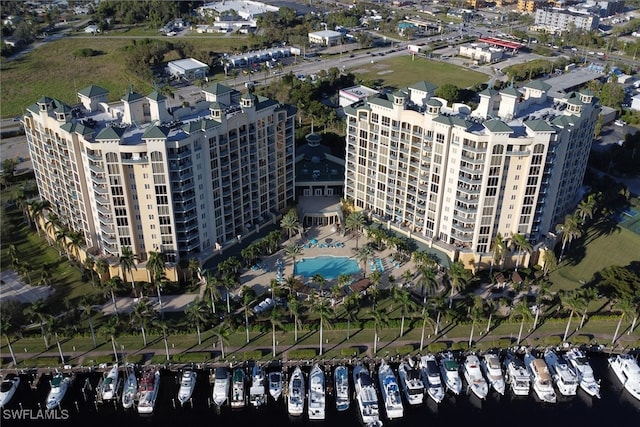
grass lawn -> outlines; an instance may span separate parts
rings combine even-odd
[[[358,68],[350,70],[358,77],[366,81],[381,80],[383,86],[392,87],[397,89],[424,80],[439,86],[448,83],[452,83],[461,88],[469,87],[488,80],[488,76],[480,72],[472,71],[450,64],[417,57],[412,61],[410,54],[381,60],[380,57],[371,57],[375,64],[369,64],[365,67]]]

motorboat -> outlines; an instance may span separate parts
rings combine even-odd
[[[143,372],[138,389],[138,400],[137,409],[139,414],[149,414],[153,413],[159,389],[160,379],[160,373],[158,369],[148,369]]]
[[[390,420],[398,418],[402,418],[404,414],[404,410],[399,387],[398,381],[390,365],[383,359],[378,370],[378,377],[381,390],[382,398],[385,408],[387,418]]]
[[[357,364],[353,370],[353,378],[355,390],[355,398],[358,405],[359,412],[362,423],[365,427],[381,427],[382,423],[380,419],[377,392],[368,369],[363,364]]]
[[[600,398],[600,383],[595,378],[593,370],[589,361],[585,354],[579,349],[574,347],[567,352],[565,356],[568,361],[574,369],[578,376],[580,388],[590,396]]]
[[[474,353],[467,355],[463,364],[463,374],[468,386],[474,394],[480,399],[485,399],[488,393],[488,385],[482,373],[478,356]]]
[[[620,354],[608,358],[608,363],[618,379],[625,389],[636,399],[640,400],[640,367],[637,360],[630,354]]]
[[[487,352],[482,357],[480,362],[482,370],[491,388],[500,395],[504,395],[506,387],[504,376],[498,355],[492,352]]]
[[[46,404],[46,410],[52,410],[60,406],[63,399],[71,381],[71,378],[59,372],[55,372],[50,381],[50,390],[47,397]]]
[[[214,373],[213,400],[214,404],[219,408],[223,406],[228,403],[229,395],[229,391],[231,382],[229,369],[225,367],[217,367]]]
[[[268,377],[268,381],[269,393],[276,402],[280,397],[282,393],[283,389],[283,385],[282,372],[279,370],[269,372]]]
[[[571,366],[563,356],[550,349],[547,349],[544,354],[544,359],[548,366],[553,379],[560,393],[564,396],[574,396],[576,395],[579,382],[578,376]]]
[[[138,383],[135,371],[132,366],[129,370],[129,367],[125,366],[125,371],[126,377],[125,382],[122,393],[122,404],[124,409],[128,409],[133,406],[137,396]]]
[[[255,407],[259,407],[266,403],[266,398],[265,381],[266,381],[264,368],[257,363],[252,366],[251,385],[249,391],[249,401],[251,405]]]
[[[462,383],[459,372],[459,365],[452,352],[447,352],[442,355],[440,362],[440,367],[441,373],[446,389],[456,395],[460,394],[462,390]]]
[[[325,418],[326,390],[325,392],[325,375],[323,369],[317,364],[315,364],[312,369],[309,375],[308,407],[308,416],[310,420],[324,420]]]
[[[116,396],[118,384],[119,373],[117,364],[114,364],[112,367],[104,377],[101,386],[101,397],[103,401],[108,401],[114,399]]]
[[[435,356],[431,354],[426,354],[428,355],[421,356],[419,365],[422,379],[424,385],[430,398],[436,403],[440,403],[444,399],[445,393],[440,374],[440,370]]]
[[[348,368],[344,365],[338,365],[334,371],[334,392],[336,408],[339,411],[344,411],[349,409],[350,403],[350,394],[348,372]]]
[[[528,351],[524,357],[525,364],[529,372],[531,384],[539,400],[548,403],[555,403],[557,399],[556,394],[553,387],[552,378],[547,365],[545,361],[541,358],[536,357]]]
[[[418,367],[406,360],[403,360],[399,365],[398,370],[398,374],[401,385],[406,401],[411,405],[418,405],[423,403],[425,387],[421,378],[421,374]]]
[[[296,416],[300,416],[303,414],[305,397],[305,379],[302,371],[300,367],[296,366],[289,379],[287,401],[287,406],[289,415]]]
[[[232,370],[231,394],[230,403],[231,408],[238,409],[244,407],[246,402],[246,375],[244,370],[242,367],[238,367]]]
[[[5,407],[10,401],[16,392],[18,387],[20,383],[20,377],[11,373],[4,377],[0,385],[0,408]]]
[[[517,396],[528,396],[530,389],[530,384],[531,378],[523,361],[515,354],[509,351],[506,355],[504,360],[506,381],[508,383],[513,394]]]
[[[196,385],[197,377],[197,373],[192,369],[183,369],[180,381],[180,386],[178,392],[178,400],[181,405],[183,405],[190,400]]]

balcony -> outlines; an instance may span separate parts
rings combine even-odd
[[[103,194],[108,194],[109,191],[107,186],[105,185],[99,185],[94,183],[93,186],[93,187],[96,192],[96,193]],[[106,182],[106,180],[103,181]]]
[[[121,162],[124,164],[144,164],[149,162],[149,158],[145,155],[141,156],[137,153],[123,153],[121,158]]]
[[[167,157],[171,160],[178,160],[187,158],[191,156],[191,150],[187,149],[188,150],[183,150],[179,152],[170,152]]]

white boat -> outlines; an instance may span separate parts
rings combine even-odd
[[[572,348],[567,352],[565,356],[574,369],[578,376],[580,388],[590,396],[600,398],[600,383],[595,378],[593,370],[587,357],[579,348]]]
[[[381,389],[382,399],[385,406],[386,415],[389,420],[398,418],[402,418],[404,414],[404,410],[401,398],[398,381],[390,365],[383,359],[378,370],[378,374],[379,384]]]
[[[52,410],[59,406],[66,392],[71,381],[70,377],[66,376],[59,372],[56,372],[52,377],[50,381],[50,390],[47,397],[46,404],[46,410]]]
[[[289,380],[287,400],[287,406],[289,415],[295,416],[299,416],[303,414],[305,397],[305,381],[303,373],[300,367],[296,366]]]
[[[138,400],[137,409],[139,414],[151,414],[154,410],[159,388],[160,378],[160,372],[156,369],[149,369],[144,371],[141,378],[138,389]]]
[[[548,366],[553,379],[560,393],[564,396],[574,396],[576,395],[579,382],[579,378],[571,366],[563,356],[550,349],[547,349],[544,354],[544,359]]]
[[[631,354],[621,354],[608,358],[608,363],[622,385],[634,398],[640,400],[640,367],[637,360]]]
[[[190,369],[184,369],[181,376],[180,382],[180,386],[178,392],[178,400],[181,405],[183,405],[190,400],[196,385],[197,378],[197,374],[194,370]]]
[[[481,371],[479,358],[474,354],[470,354],[466,356],[463,366],[463,373],[468,386],[475,395],[480,399],[485,399],[488,393],[488,385]]]
[[[529,352],[525,353],[524,362],[529,372],[531,384],[539,400],[549,403],[555,403],[557,399],[556,394],[553,387],[552,378],[546,363],[543,359],[536,357]]]
[[[14,395],[20,383],[20,377],[14,374],[8,374],[4,378],[0,384],[0,408],[5,407],[10,401]]]
[[[423,403],[425,387],[421,377],[420,371],[417,367],[412,365],[409,361],[403,360],[399,365],[398,370],[398,374],[401,385],[406,401],[411,405],[418,405]]]
[[[101,387],[102,401],[108,401],[116,398],[116,395],[118,383],[119,373],[117,364],[114,364],[105,376],[102,383]]]
[[[334,371],[334,391],[336,407],[337,411],[344,411],[349,409],[350,403],[350,394],[348,372],[348,368],[343,365],[338,365]]]
[[[219,367],[215,369],[214,377],[213,396],[212,396],[214,404],[218,407],[222,407],[224,405],[228,403],[228,399],[231,380],[230,378],[229,369],[225,367]]]
[[[506,386],[504,377],[499,358],[497,354],[490,352],[486,352],[483,356],[480,363],[484,374],[491,388],[501,395],[504,395]]]
[[[231,391],[231,395],[230,402],[231,408],[244,408],[246,401],[246,376],[243,368],[240,367],[233,369],[232,374]]]
[[[369,372],[367,368],[360,363],[353,368],[353,375],[355,391],[355,396],[359,411],[361,421],[365,427],[381,427],[382,423],[380,419],[377,392]]]
[[[325,415],[326,394],[325,389],[325,374],[321,367],[317,364],[315,364],[312,369],[309,375],[308,407],[308,416],[310,420],[325,420]]]
[[[462,383],[459,372],[459,365],[455,358],[451,352],[447,352],[442,355],[440,365],[441,373],[446,389],[458,396],[462,390]]]
[[[511,352],[507,352],[504,363],[505,365],[506,380],[510,387],[513,394],[517,396],[528,396],[530,389],[530,375],[522,360],[518,356]]]
[[[266,398],[265,381],[266,381],[264,368],[257,363],[253,365],[251,379],[251,385],[249,391],[249,401],[251,405],[255,407],[259,407],[266,403]]]
[[[423,383],[426,387],[427,393],[432,400],[436,403],[440,403],[444,399],[445,393],[440,374],[440,370],[435,356],[431,354],[428,354],[420,357],[420,369]]]
[[[275,402],[279,399],[281,395],[283,390],[282,372],[279,370],[269,372],[268,377],[268,381],[269,393]]]
[[[126,377],[125,382],[122,393],[122,404],[124,409],[128,409],[132,407],[134,403],[137,396],[137,388],[138,390],[137,378],[135,374],[135,371],[132,366],[131,369],[125,366],[125,371]]]

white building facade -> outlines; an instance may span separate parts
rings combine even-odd
[[[575,206],[586,168],[599,108],[590,92],[569,94],[565,99],[551,99],[545,95],[550,86],[537,80],[518,89],[510,87],[499,92],[491,89],[481,92],[479,106],[474,110],[463,104],[447,105],[446,100],[434,97],[435,86],[423,81],[385,98],[372,98],[357,108],[347,107],[345,197],[353,200],[356,207],[369,213],[372,218],[445,251],[454,259],[462,259],[475,267],[488,266],[493,241],[498,233],[507,238],[518,234],[523,235],[534,245],[545,241],[563,216]]]
[[[580,31],[588,31],[597,30],[599,25],[600,19],[598,15],[593,13],[588,12],[576,11],[558,8],[541,8],[535,10],[534,21],[534,26],[538,29],[544,30],[551,33],[560,33],[568,31],[573,28]]]

